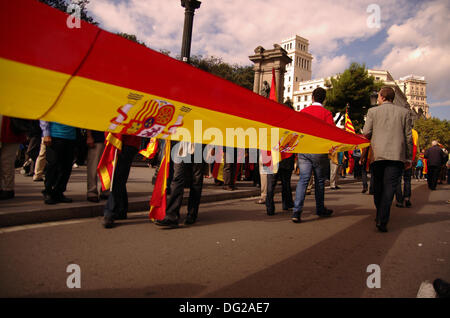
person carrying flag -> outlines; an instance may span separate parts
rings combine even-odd
[[[327,209],[324,204],[325,172],[328,168],[329,163],[328,154],[312,154],[300,153],[298,156],[298,165],[300,169],[300,177],[297,185],[293,213],[291,220],[295,223],[301,222],[301,216],[307,188],[312,172],[314,175],[315,183],[316,214],[322,217],[329,217],[334,212],[330,209]],[[320,87],[314,90],[312,94],[312,104],[300,111],[311,115],[331,125],[335,125],[333,119],[331,112],[324,108],[322,104],[325,100],[326,96],[326,90]]]
[[[203,185],[203,181],[205,164],[203,157],[204,145],[182,141],[176,144],[172,153],[177,154],[174,159],[174,167],[173,178],[170,185],[170,195],[167,201],[167,206],[163,203],[159,208],[160,215],[164,215],[163,219],[156,219],[155,225],[164,227],[177,228],[179,224],[180,214],[180,210],[182,203],[185,185],[187,176],[191,176],[190,190],[188,204],[188,212],[184,224],[189,225],[194,224],[197,219]],[[196,153],[201,154],[196,156]],[[158,184],[158,180],[155,182]]]
[[[115,220],[122,220],[127,218],[128,206],[128,198],[126,185],[131,167],[132,162],[140,147],[142,137],[130,135],[121,135],[115,136],[116,138],[111,139],[112,134],[110,134],[107,139],[112,140],[120,149],[115,148],[117,147],[110,148],[106,147],[105,150],[104,155],[109,148],[116,152],[116,162],[113,168],[111,189],[104,210],[104,215],[103,224],[104,228],[113,228]],[[102,164],[102,160],[100,160],[99,169]],[[104,182],[102,178],[102,186]],[[104,190],[104,185],[102,189]]]

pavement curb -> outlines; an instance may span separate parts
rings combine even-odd
[[[103,216],[103,212],[106,201],[98,203],[80,203],[75,207],[70,207],[71,203],[61,203],[56,206],[49,206],[47,210],[37,209],[32,209],[22,212],[16,212],[0,214],[0,227],[16,226],[23,225],[47,222],[59,221],[72,219],[98,217]],[[226,193],[210,194],[201,197],[201,203],[205,203],[258,196],[260,195],[260,189],[243,191],[231,191]],[[129,198],[129,213],[140,212],[145,211],[150,209],[149,202],[151,197],[147,196],[145,197]],[[184,196],[182,205],[185,206],[188,202],[188,197]],[[277,189],[277,192],[282,191]]]
[[[66,220],[98,217],[102,217],[106,201],[94,203],[85,200],[86,192],[86,167],[80,167],[72,172],[70,186],[71,192],[67,195],[74,199],[74,203],[61,203],[54,205],[44,205],[42,198],[42,183],[33,183],[27,178],[16,172],[16,198],[14,204],[0,206],[0,228]],[[151,180],[153,175],[153,170],[144,166],[137,167],[131,171],[128,190],[129,196],[129,213],[149,211],[149,203],[152,192]],[[202,192],[201,203],[207,203],[253,197],[257,198],[261,195],[260,188],[251,187],[251,181],[239,181],[237,185],[238,189],[234,191],[227,191],[215,186],[212,179],[206,179]],[[293,175],[292,182],[293,195],[294,195],[299,176]],[[187,206],[189,192],[186,188],[182,204]],[[340,184],[351,183],[357,181],[352,179],[340,180]],[[282,192],[280,183],[276,188],[275,193]],[[328,180],[325,185],[329,185]]]

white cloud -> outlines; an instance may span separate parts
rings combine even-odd
[[[366,10],[371,1],[361,0],[341,3],[333,0],[312,1],[302,0],[231,0],[225,1],[203,0],[200,9],[195,11],[192,45],[192,54],[219,55],[226,61],[231,63],[250,64],[248,57],[258,45],[268,48],[286,38],[296,34],[309,39],[312,53],[318,56],[331,54],[343,43],[348,43],[358,38],[366,38],[376,33],[379,29],[367,27],[367,18],[369,14]],[[122,1],[94,0],[88,5],[88,9],[101,24],[102,28],[115,32],[121,31],[134,34],[155,49],[168,49],[175,55],[180,52],[184,13],[179,1],[136,0]],[[388,3],[394,0],[382,0],[381,3]],[[387,15],[382,12],[382,18]]]
[[[350,63],[351,63],[348,57],[343,55],[331,58],[325,56],[317,60],[314,65],[313,72],[313,79],[326,77],[335,75],[339,73],[342,73],[345,69],[349,67]]]
[[[445,101],[431,103],[429,106],[432,107],[438,107],[442,106],[449,107],[450,103],[450,99],[446,100],[443,100]]]
[[[427,2],[404,0],[377,0],[376,4],[380,7],[381,28],[372,28],[368,26],[367,20],[371,13],[366,10],[373,0],[336,1],[332,0],[311,1],[307,0],[202,0],[201,7],[195,12],[191,54],[213,55],[222,58],[225,62],[251,65],[248,57],[259,44],[268,49],[283,39],[297,34],[309,40],[310,50],[314,57],[312,68],[314,78],[333,75],[344,70],[350,63],[350,57],[358,53],[351,51],[353,41],[367,39],[381,31],[387,30],[387,38],[374,53],[384,57],[381,63],[375,68],[388,69],[395,78],[411,74],[424,75],[428,83],[428,95],[437,103],[450,100],[450,93],[447,89],[450,71],[450,29],[447,24],[450,13],[449,0],[436,0]],[[184,10],[178,0],[165,1],[153,0],[91,0],[87,10],[99,21],[102,28],[114,32],[125,32],[134,34],[152,48],[170,50],[172,56],[179,55],[181,48],[181,42],[184,19]]]
[[[450,69],[450,30],[448,26],[448,18],[450,15],[450,3],[447,1],[431,1],[425,3],[417,10],[417,14],[407,20],[403,23],[394,25],[389,28],[387,41],[385,47],[389,46],[390,50],[378,68],[389,70],[394,77],[397,78],[410,74],[424,76],[428,83],[427,88],[428,101],[430,99],[438,101],[429,105],[433,107],[440,105],[450,105],[450,93],[448,88]]]

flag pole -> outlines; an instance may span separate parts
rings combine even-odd
[[[113,169],[110,185],[110,193],[112,190],[114,177],[117,161],[117,150],[119,150],[115,147],[114,146],[115,150],[113,165]]]

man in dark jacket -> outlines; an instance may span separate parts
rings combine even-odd
[[[437,182],[440,170],[442,165],[446,163],[446,158],[445,154],[438,144],[438,141],[434,140],[432,142],[432,147],[427,149],[424,156],[427,160],[428,173],[427,180],[429,189],[436,190]]]
[[[45,188],[43,192],[45,204],[71,203],[72,199],[67,197],[63,194],[66,190],[67,184],[70,178],[73,163],[76,134],[76,128],[55,122],[49,122],[41,120],[40,122],[40,126],[42,130],[43,141],[46,147],[46,156],[47,166],[45,176]]]

